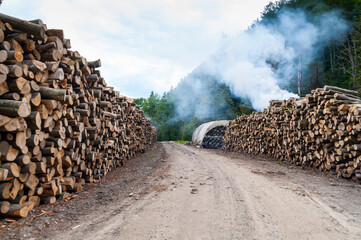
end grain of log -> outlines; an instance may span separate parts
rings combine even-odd
[[[0,99],[0,114],[8,116],[17,117],[27,117],[30,115],[31,111],[30,105],[26,103],[20,101],[8,100],[4,99]]]
[[[0,214],[5,214],[9,212],[10,208],[10,203],[6,201],[0,201]]]

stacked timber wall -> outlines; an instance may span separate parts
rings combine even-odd
[[[144,152],[145,148],[156,140],[156,131],[142,111],[137,110],[134,101],[128,97],[122,96],[105,82],[97,68],[101,66],[100,60],[88,61],[77,52],[70,50],[70,40],[64,38],[63,30],[47,29],[41,20],[24,21],[0,13],[0,154],[0,217],[25,217],[32,208],[41,203],[54,203],[58,197],[66,197],[67,192],[79,191],[85,182],[92,182],[105,176],[112,168],[120,166],[124,160],[134,157],[138,153]]]
[[[230,123],[225,135],[224,150],[255,154],[265,154],[270,157],[298,165],[314,167],[324,171],[329,171],[338,176],[361,180],[361,100],[358,96],[358,92],[330,86],[314,90],[304,98],[281,101],[270,101],[270,106],[262,112],[255,112],[248,116],[240,116]]]

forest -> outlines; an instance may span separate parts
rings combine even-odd
[[[250,114],[253,110],[249,99],[235,96],[231,87],[222,82],[216,74],[206,73],[197,68],[187,76],[183,78],[175,88],[160,95],[152,92],[148,98],[140,98],[135,100],[139,109],[142,109],[156,127],[159,141],[180,140],[190,141],[195,128],[202,123],[215,120],[234,119],[237,115]],[[302,9],[306,14],[308,21],[317,21],[317,16],[335,10],[339,11],[350,26],[349,30],[344,34],[326,44],[313,59],[313,61],[302,68],[302,74],[299,74],[298,79],[289,79],[289,84],[282,87],[292,92],[302,95],[309,93],[312,89],[326,85],[332,85],[355,90],[361,90],[361,0],[326,0],[322,1],[310,0],[280,0],[282,1],[271,2],[265,7],[260,18],[255,21],[248,31],[260,24],[266,25],[274,19],[285,9]]]

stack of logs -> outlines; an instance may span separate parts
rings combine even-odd
[[[354,180],[361,180],[361,100],[358,96],[358,92],[331,86],[327,86],[314,90],[303,98],[280,101],[270,101],[270,106],[262,112],[255,112],[248,116],[240,116],[230,123],[225,135],[224,149],[232,151],[256,154],[265,154],[270,157],[298,165],[313,167],[325,171],[330,171],[339,177],[350,178]]]
[[[154,142],[156,135],[155,129],[141,111],[137,109],[133,100],[120,94],[106,84],[97,68],[101,66],[100,60],[88,61],[77,52],[70,50],[70,40],[64,38],[62,30],[47,29],[41,20],[26,21],[11,17],[0,13],[0,181],[0,217],[25,217],[32,208],[41,203],[53,203],[59,198],[66,198],[69,192],[79,191],[85,182],[93,182],[103,177],[113,168],[122,165],[122,161],[126,160],[145,150],[146,146]]]
[[[207,132],[204,137],[202,143],[202,148],[215,149],[221,149],[223,146],[223,142],[226,129],[226,126],[220,126],[216,127]]]

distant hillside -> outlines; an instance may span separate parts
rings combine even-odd
[[[282,0],[275,2],[270,2],[265,8],[261,18],[255,21],[253,25],[243,34],[236,35],[228,38],[223,45],[213,56],[187,76],[173,89],[161,96],[152,92],[148,98],[136,99],[138,105],[152,121],[158,130],[158,140],[190,140],[193,130],[201,123],[213,120],[232,119],[237,115],[250,113],[253,105],[257,110],[261,110],[271,97],[285,98],[296,93],[304,96],[312,89],[326,85],[333,85],[350,89],[361,90],[361,0],[327,0],[323,1],[309,0]],[[309,47],[304,40],[307,34]],[[282,26],[278,25],[287,17]],[[265,39],[273,40],[273,45]],[[278,55],[277,46],[281,50]],[[276,46],[274,51],[271,46]]]

